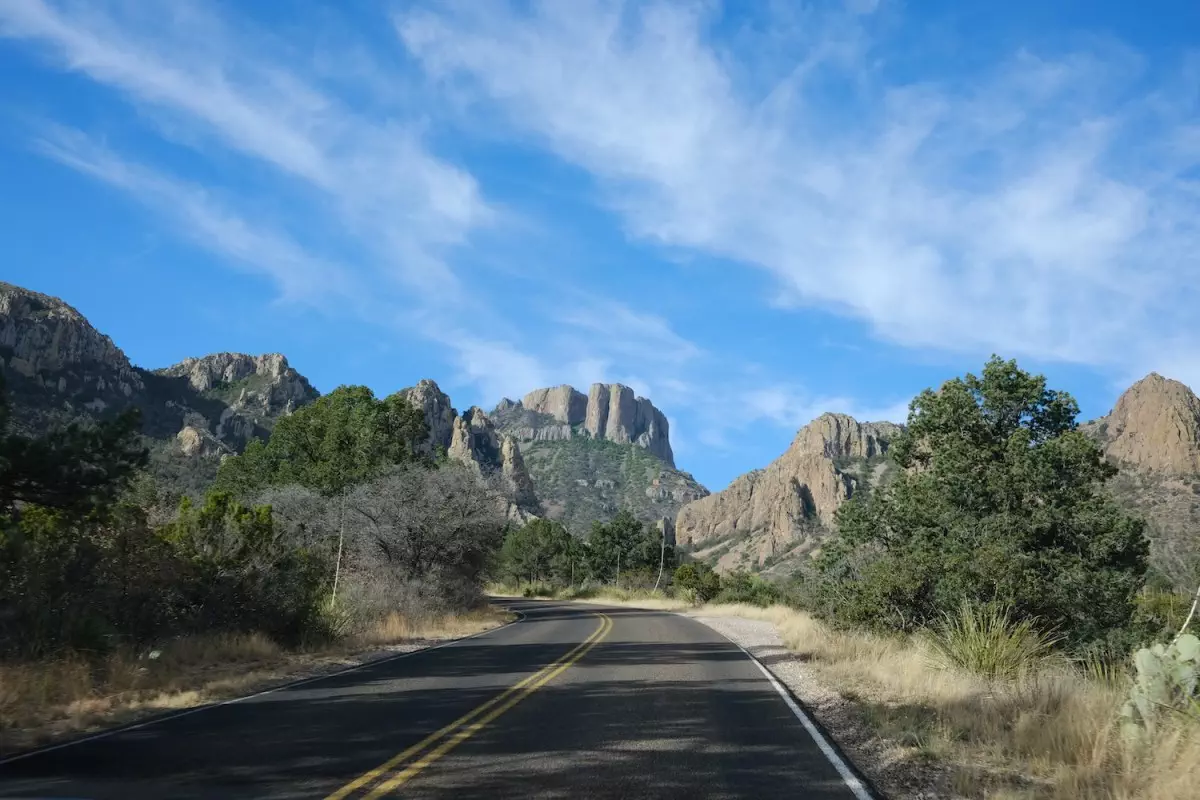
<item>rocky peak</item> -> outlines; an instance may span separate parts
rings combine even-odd
[[[1200,400],[1187,385],[1152,372],[1124,392],[1108,415],[1087,426],[1098,434],[1107,455],[1112,459],[1147,470],[1178,474],[1200,474]]]
[[[494,410],[502,428],[522,441],[547,441],[569,439],[581,430],[593,438],[622,443],[631,443],[646,449],[674,468],[667,418],[648,399],[636,397],[632,389],[621,384],[596,384],[592,385],[587,396],[568,385],[539,389],[529,393],[520,402],[505,400]]]
[[[401,390],[400,395],[409,401],[415,407],[422,410],[429,435],[427,441],[419,448],[427,455],[432,455],[437,448],[448,452],[455,434],[455,421],[459,414],[452,405],[450,399],[433,380],[421,379],[416,386]]]
[[[702,551],[714,542],[734,542],[719,563],[723,569],[740,565],[736,558],[756,559],[760,565],[770,558],[813,551],[833,525],[835,511],[855,492],[859,481],[838,466],[840,459],[874,459],[886,453],[891,441],[903,428],[891,423],[862,423],[844,414],[824,414],[799,430],[786,452],[766,467],[738,477],[724,490],[689,503],[681,509],[675,524],[676,541]]]
[[[99,411],[114,402],[124,402],[144,389],[143,379],[109,337],[98,332],[75,308],[56,298],[0,281],[0,364],[15,390],[25,389],[53,394],[68,400],[86,397],[89,410]]]
[[[792,446],[802,452],[822,455],[831,459],[854,458],[875,458],[886,454],[892,440],[903,431],[902,426],[888,422],[861,423],[847,414],[825,413],[798,431]]]
[[[228,406],[219,421],[219,427],[228,427],[227,422],[237,426],[238,422],[228,418],[234,413],[256,424],[270,428],[276,419],[315,399],[319,395],[305,377],[291,367],[283,355],[276,353],[253,356],[245,354],[224,352],[188,359],[156,372],[164,377],[185,379],[194,391],[206,396],[217,397]],[[217,435],[222,438],[248,438],[250,431],[226,433],[218,428]]]

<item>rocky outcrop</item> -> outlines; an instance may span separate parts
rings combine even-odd
[[[533,481],[526,467],[517,441],[510,436],[504,435],[501,439],[501,473],[510,488],[513,499],[516,505],[521,508],[536,508],[540,507]]]
[[[218,457],[233,454],[233,450],[222,441],[206,429],[193,425],[185,425],[176,436],[176,441],[180,451],[186,456],[193,457]]]
[[[100,333],[75,309],[60,299],[0,282],[0,367],[15,393],[40,395],[46,399],[15,409],[19,422],[34,425],[42,415],[34,407],[75,408],[73,413],[97,413],[111,407],[127,405],[145,389],[141,375],[109,337]]]
[[[451,404],[450,399],[433,380],[422,380],[416,386],[401,390],[400,395],[424,412],[429,435],[421,450],[430,455],[440,448],[450,460],[466,465],[482,477],[499,479],[502,492],[510,503],[507,513],[512,521],[524,521],[542,511],[533,482],[525,466],[518,442],[512,437],[498,432],[490,417],[481,408],[473,407],[459,415]]]
[[[170,367],[157,371],[161,376],[185,379],[195,392],[222,400],[227,406],[217,423],[216,435],[223,439],[247,439],[254,434],[255,424],[270,430],[275,420],[314,400],[319,395],[307,379],[290,366],[283,355],[274,353],[256,356],[225,352],[187,359]]]
[[[1142,470],[1178,475],[1192,475],[1200,473],[1200,399],[1185,385],[1152,372],[1124,392],[1108,415],[1084,427],[1100,440],[1107,456],[1116,462]]]
[[[832,528],[835,511],[853,494],[859,483],[855,477],[837,466],[842,460],[859,459],[874,463],[885,454],[892,439],[903,429],[891,423],[861,423],[846,415],[825,413],[798,431],[790,447],[768,467],[739,476],[724,491],[690,502],[681,509],[675,523],[676,541],[703,555],[712,555],[723,568],[758,566],[784,555],[797,555],[814,551]]]
[[[523,407],[533,412],[546,415],[568,427],[583,424],[589,413],[589,398],[568,385],[563,384],[557,387],[538,389],[525,395],[521,402]]]
[[[507,399],[498,404],[494,412],[501,427],[522,442],[547,441],[562,441],[577,435],[587,435],[594,439],[639,446],[654,454],[669,466],[674,467],[674,458],[669,439],[669,426],[666,417],[648,399],[637,397],[631,388],[620,384],[597,384],[592,385],[587,396],[568,385],[533,390],[518,402]]]
[[[892,440],[903,431],[903,426],[888,422],[875,422],[861,423],[847,414],[825,413],[799,431],[793,446],[803,452],[821,455],[834,459],[864,458],[869,459],[884,456]]]
[[[427,455],[433,455],[437,450],[448,451],[451,446],[455,433],[455,423],[458,413],[451,403],[450,399],[433,380],[423,379],[415,386],[401,390],[399,394],[417,408],[422,410],[429,434],[426,442],[419,448]]]
[[[645,522],[672,521],[681,505],[709,494],[691,475],[675,469],[667,419],[648,399],[636,397],[631,388],[618,384],[593,384],[586,395],[567,384],[530,391],[519,401],[503,398],[491,414],[499,432],[515,438],[537,494],[548,516],[562,520],[570,530],[583,535],[594,521],[608,520],[619,510],[630,510]]]

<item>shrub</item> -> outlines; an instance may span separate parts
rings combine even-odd
[[[710,601],[718,595],[721,590],[721,578],[709,565],[702,562],[689,562],[678,567],[673,576],[673,584],[677,592],[690,601],[702,603]]]
[[[778,603],[783,595],[778,586],[760,576],[737,570],[721,578],[721,590],[715,598],[718,602],[729,603],[745,603],[765,607]]]
[[[1006,679],[1011,680],[1030,674],[1058,659],[1055,650],[1061,638],[1036,629],[1036,620],[1013,620],[1008,609],[993,604],[977,605],[965,601],[955,614],[946,614],[939,624],[928,631],[924,637],[943,666],[956,668],[991,680]]]

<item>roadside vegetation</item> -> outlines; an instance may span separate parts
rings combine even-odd
[[[770,621],[815,678],[838,695],[856,718],[913,765],[949,773],[948,789],[960,797],[1185,800],[1200,786],[1200,641],[1188,629],[1194,598],[1163,577],[1150,562],[1144,522],[1116,505],[1107,485],[1116,473],[1093,442],[1077,429],[1078,406],[1068,394],[1048,389],[1043,378],[994,357],[979,376],[967,375],[919,395],[911,405],[907,428],[889,452],[894,478],[872,492],[860,492],[837,512],[838,533],[814,560],[780,583],[745,573],[717,575],[701,563],[676,563],[655,591],[631,563],[631,575],[593,572],[564,581],[562,571],[503,572],[526,595],[593,600],[708,615],[734,615]]]
[[[99,424],[80,424],[33,437],[9,430],[7,398],[0,385],[0,752],[10,752],[59,733],[76,731],[142,711],[193,705],[300,671],[347,663],[351,654],[472,632],[500,623],[482,593],[484,569],[505,536],[504,505],[488,482],[458,464],[438,463],[417,451],[426,434],[422,415],[399,396],[378,400],[365,387],[343,387],[280,420],[267,442],[253,442],[244,454],[223,460],[214,485],[198,501],[188,497],[170,505],[148,474],[136,411]]]

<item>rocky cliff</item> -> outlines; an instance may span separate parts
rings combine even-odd
[[[1083,427],[1100,440],[1107,456],[1112,460],[1138,469],[1176,475],[1200,473],[1200,399],[1185,384],[1152,373],[1133,385],[1121,395],[1108,415]]]
[[[879,475],[891,439],[903,429],[891,423],[861,423],[846,415],[826,413],[799,430],[789,448],[766,468],[745,474],[734,480],[726,489],[683,506],[676,520],[676,541],[723,570],[768,567],[779,560],[814,552],[831,529],[835,510],[859,488]]]
[[[1194,588],[1200,581],[1200,566],[1196,555],[1200,550],[1200,399],[1183,383],[1152,373],[1125,390],[1108,415],[1081,426],[1081,430],[1093,436],[1120,471],[1110,485],[1113,494],[1127,509],[1141,514],[1147,519],[1153,564],[1177,584]]]
[[[276,353],[253,356],[237,353],[219,353],[197,358],[189,358],[157,373],[170,377],[183,377],[197,393],[207,393],[225,401],[229,407],[269,428],[275,420],[316,399],[318,394],[307,379],[290,366],[283,355]]]
[[[620,384],[593,384],[586,395],[568,385],[533,390],[518,401],[502,400],[490,415],[499,430],[518,442],[537,494],[548,516],[563,520],[570,530],[583,535],[594,521],[610,519],[618,510],[630,510],[646,522],[672,521],[682,505],[709,494],[690,474],[675,469],[666,417],[648,399],[636,397],[632,390]]]
[[[621,444],[632,443],[654,454],[670,467],[674,467],[674,458],[669,439],[669,426],[665,416],[648,399],[636,397],[632,389],[621,384],[597,384],[592,385],[587,396],[567,385],[533,390],[520,401],[502,400],[495,412],[518,438],[524,440],[558,440],[585,434],[596,440],[605,440]]]
[[[497,480],[504,495],[511,501],[510,516],[520,521],[544,512],[525,464],[519,444],[512,436],[498,431],[491,418],[481,408],[473,407],[461,414],[453,407],[450,399],[433,380],[424,379],[413,387],[401,390],[400,394],[416,407],[423,411],[429,434],[421,449],[432,456],[442,452],[449,459],[469,466],[484,478]]]
[[[314,399],[318,392],[277,353],[259,356],[225,353],[189,359],[163,370],[149,371],[134,366],[110,338],[97,331],[82,314],[62,300],[0,282],[0,356],[17,426],[32,431],[82,419],[103,417],[133,406],[140,409],[154,468],[165,482],[188,490],[200,488],[211,479],[221,456],[240,451],[251,438],[268,434],[277,418]]]
[[[113,406],[123,407],[146,391],[142,376],[110,338],[97,331],[80,313],[60,299],[0,282],[0,361],[3,373],[15,398],[13,409],[17,426],[31,429],[104,411]]]

